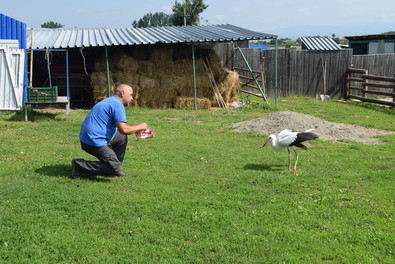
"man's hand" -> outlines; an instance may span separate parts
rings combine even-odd
[[[131,126],[128,125],[124,122],[117,122],[116,124],[118,129],[121,134],[127,135],[136,133],[142,130],[144,130],[148,128],[148,125],[145,123],[141,123],[137,125]]]

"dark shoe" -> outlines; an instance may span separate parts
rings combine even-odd
[[[73,159],[72,162],[72,167],[71,178],[74,179],[79,178],[81,175],[79,168],[79,165],[75,162],[78,160],[82,160],[80,159]]]

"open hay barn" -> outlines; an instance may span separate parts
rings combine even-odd
[[[127,83],[134,88],[134,106],[157,108],[193,108],[194,89],[193,84],[191,45],[179,44],[158,44],[147,46],[130,46],[114,49],[109,56],[110,81],[111,93],[119,83]],[[195,50],[195,68],[198,104],[198,108],[220,107],[216,96],[220,95],[227,104],[237,100],[237,92],[240,87],[238,74],[223,68],[222,63],[214,50],[198,45]],[[95,103],[107,97],[108,92],[106,64],[106,59],[104,54],[93,59],[93,70],[90,75],[93,88],[93,96]]]
[[[197,100],[198,108],[207,109],[213,107],[224,107],[230,103],[238,100],[237,96],[240,85],[238,74],[225,68],[213,48],[217,42],[234,42],[236,46],[242,43],[248,46],[248,40],[277,38],[277,36],[247,30],[230,25],[214,26],[163,27],[159,28],[113,30],[109,29],[36,29],[29,34],[28,40],[31,49],[41,49],[45,51],[40,54],[35,51],[33,57],[33,86],[55,85],[59,87],[59,96],[65,91],[66,64],[64,62],[64,53],[59,53],[55,49],[66,49],[70,55],[68,66],[69,70],[70,100],[72,108],[90,107],[95,103],[111,95],[116,86],[121,83],[129,84],[134,88],[135,106],[155,108],[192,108]]]

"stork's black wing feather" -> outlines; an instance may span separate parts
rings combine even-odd
[[[293,146],[307,150],[309,149],[304,145],[300,143],[296,144],[293,145]]]
[[[307,147],[302,144],[301,143],[305,141],[318,139],[318,136],[316,134],[309,132],[301,132],[299,133],[298,133],[296,138],[292,144],[289,145],[291,146],[295,146],[300,148],[307,149]]]

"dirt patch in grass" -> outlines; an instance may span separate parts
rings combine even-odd
[[[248,121],[231,124],[235,131],[240,132],[254,131],[263,135],[275,134],[285,129],[297,131],[304,131],[310,129],[315,129],[314,133],[318,135],[320,139],[334,141],[345,140],[349,140],[366,144],[380,144],[383,142],[378,139],[375,136],[395,134],[394,131],[381,130],[372,128],[368,128],[359,126],[346,124],[329,122],[325,120],[308,115],[289,111],[282,111],[273,113],[260,118]]]

